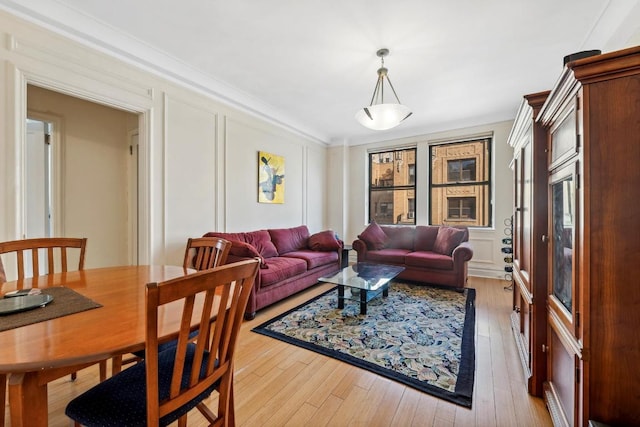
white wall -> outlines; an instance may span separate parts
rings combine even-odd
[[[324,189],[326,170],[326,148],[306,141],[302,138],[261,123],[250,123],[245,120],[235,119],[227,119],[226,124],[226,137],[228,141],[242,141],[242,143],[227,143],[225,147],[225,163],[227,184],[225,198],[225,206],[226,230],[231,231],[242,231],[266,228],[279,228],[307,224],[311,232],[319,231],[324,228],[324,212],[325,208]],[[256,185],[258,178],[258,151],[265,151],[285,158],[285,204],[270,204],[258,203],[258,189]]]
[[[186,239],[210,231],[233,231],[292,226],[307,224],[313,233],[325,228],[327,159],[326,147],[244,112],[233,109],[196,90],[138,68],[20,20],[4,12],[0,12],[0,124],[0,240],[11,240],[23,237],[23,171],[27,84],[31,83],[58,92],[132,113],[139,118],[141,194],[140,262],[181,264]],[[258,150],[285,156],[286,163],[285,203],[281,205],[259,204],[257,200]],[[90,246],[101,244],[95,237]],[[86,119],[86,125],[91,127],[91,119]]]

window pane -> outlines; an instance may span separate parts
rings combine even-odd
[[[390,156],[383,156],[387,153],[378,153],[371,156],[371,187],[375,188],[392,187],[394,184],[394,175],[393,162]]]
[[[447,182],[476,181],[476,159],[466,159],[464,160],[451,160],[447,161],[448,174],[447,178]]]
[[[461,181],[476,181],[476,159],[467,159],[462,161],[462,174]]]
[[[370,214],[371,220],[375,220],[378,224],[415,224],[415,205],[414,190],[378,190],[371,192],[370,205]]]
[[[476,199],[473,197],[464,198],[454,197],[447,198],[448,212],[448,220],[475,220],[476,216]]]
[[[450,182],[455,182],[459,180],[460,175],[461,163],[458,161],[449,161],[447,162],[448,170],[448,174],[447,181]]]

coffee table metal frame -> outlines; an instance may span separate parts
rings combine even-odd
[[[360,314],[366,315],[367,311],[367,303],[381,294],[384,298],[388,296],[389,282],[405,269],[403,267],[390,265],[370,263],[363,262],[354,264],[343,269],[339,272],[332,276],[324,277],[320,277],[319,281],[330,283],[338,285],[338,309],[344,308],[344,300],[350,300],[360,301]],[[359,290],[359,296],[356,298],[345,296],[345,287],[349,288],[352,295],[354,290]]]

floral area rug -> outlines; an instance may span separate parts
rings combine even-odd
[[[466,288],[461,292],[449,289],[407,283],[391,282],[388,298],[378,297],[367,303],[367,315],[361,315],[358,301],[345,301],[345,309],[337,309],[337,288],[333,289],[289,311],[254,328],[253,331],[329,356],[365,369],[462,406],[471,407],[475,362],[475,289]]]

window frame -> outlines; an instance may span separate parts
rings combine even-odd
[[[417,159],[417,146],[409,147],[393,148],[368,152],[368,213],[369,223],[375,219],[374,210],[372,206],[374,200],[373,196],[375,192],[413,191],[413,197],[407,197],[407,205],[409,198],[413,200],[414,212],[407,212],[405,218],[402,222],[396,222],[395,214],[392,214],[392,223],[380,222],[380,224],[389,225],[416,225],[417,192],[418,174]],[[391,186],[381,185],[373,186],[373,162],[374,156],[384,156],[379,164],[392,165],[393,172],[398,167],[397,160],[404,160],[406,163],[408,184],[400,185],[395,185],[395,181]],[[405,155],[406,152],[413,152],[413,163],[410,164],[407,159],[411,156]],[[410,170],[414,171],[412,176],[409,175]],[[383,182],[387,183],[390,181],[378,179]],[[413,165],[413,169],[409,169],[411,164]]]
[[[443,188],[458,188],[474,186],[481,186],[486,187],[486,206],[480,201],[476,200],[476,212],[481,212],[486,209],[486,219],[485,224],[475,224],[466,226],[478,228],[485,228],[489,229],[494,227],[493,221],[492,190],[493,192],[492,173],[492,151],[494,139],[492,135],[465,138],[429,144],[428,149],[428,160],[429,164],[428,173],[428,204],[427,208],[428,212],[428,224],[433,225],[441,225],[439,224],[434,224],[434,189]],[[479,142],[484,143],[484,158],[483,160],[486,164],[486,178],[483,179],[484,170],[476,161],[475,167],[476,179],[468,181],[455,181],[449,182],[448,160],[444,160],[446,169],[444,181],[443,183],[434,184],[434,149],[446,146],[451,146],[468,144]],[[461,222],[465,222],[464,218],[449,218],[449,210],[448,205],[441,207],[443,219],[443,223],[454,225]],[[463,156],[458,159],[452,159],[462,162],[471,158],[468,156]],[[455,198],[464,198],[464,195],[456,195]],[[476,222],[479,215],[476,214]],[[462,168],[460,174],[462,177]]]

